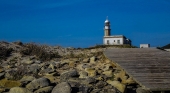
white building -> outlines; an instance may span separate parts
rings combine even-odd
[[[108,19],[108,17],[105,22],[104,31],[104,36],[103,41],[104,45],[122,45],[127,44],[131,45],[131,40],[126,38],[125,36],[121,35],[113,35],[111,36],[110,32],[111,34],[110,23]]]
[[[150,44],[140,44],[140,48],[149,48],[150,46]]]

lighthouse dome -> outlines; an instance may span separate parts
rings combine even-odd
[[[105,23],[108,23],[110,21],[107,19],[106,18]]]
[[[107,15],[105,22],[105,23],[109,23],[108,17]]]

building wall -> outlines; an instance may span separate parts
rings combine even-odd
[[[123,45],[124,43],[124,39],[122,38],[104,38],[103,40],[105,41],[103,41],[105,45]],[[118,44],[118,39],[120,42]],[[109,41],[109,42],[108,43],[108,41]]]
[[[140,48],[149,48],[150,46],[150,44],[140,44]]]

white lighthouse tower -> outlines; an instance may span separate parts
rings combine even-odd
[[[110,23],[108,19],[108,16],[105,21],[104,32],[105,35],[103,36],[110,36],[111,29],[110,28]]]

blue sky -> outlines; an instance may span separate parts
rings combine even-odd
[[[150,43],[153,47],[166,45],[166,44],[170,43],[170,0],[0,0],[0,40],[12,42],[15,41],[30,42],[34,42],[43,44],[58,45],[66,47],[72,46],[73,47],[87,47],[92,46],[98,44],[102,44],[103,40],[104,30],[103,32],[104,22],[107,15],[111,23],[112,35],[124,35],[132,40],[133,45],[137,46],[141,43]]]

